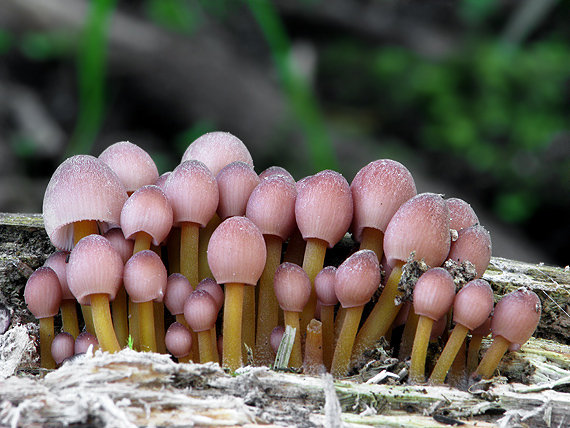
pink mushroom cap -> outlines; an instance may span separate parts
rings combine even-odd
[[[184,309],[184,316],[188,324],[193,331],[197,332],[209,330],[214,327],[218,316],[219,308],[218,304],[211,294],[202,289],[193,291],[185,302]]]
[[[475,225],[459,230],[456,240],[451,242],[448,258],[459,263],[466,261],[470,261],[475,267],[477,278],[480,278],[488,268],[492,253],[492,247],[490,234],[482,225]]]
[[[455,296],[455,286],[453,278],[445,269],[437,267],[430,269],[420,276],[414,288],[413,295],[413,306],[416,314],[428,317],[435,321],[441,318],[452,307]]]
[[[67,260],[70,253],[67,251],[58,250],[49,256],[44,263],[44,266],[49,267],[53,269],[57,275],[61,286],[62,292],[62,300],[75,300],[75,298],[69,289],[67,282],[66,269],[67,271]]]
[[[216,176],[219,192],[219,202],[217,212],[222,220],[232,216],[244,216],[246,212],[246,207],[250,196],[253,190],[260,182],[259,176],[255,172],[251,166],[241,161],[235,161],[223,167]]]
[[[114,299],[122,282],[123,266],[123,261],[120,255],[105,237],[98,235],[90,235],[81,239],[70,253],[67,271],[67,279],[70,290],[81,305],[90,305],[90,294],[108,294],[110,302]]]
[[[210,170],[214,176],[224,167],[230,163],[236,161],[241,161],[246,163],[253,167],[253,160],[249,151],[245,145],[240,139],[229,133],[225,132],[210,132],[199,137],[189,145],[182,157],[182,162],[192,159],[196,159],[204,163]]]
[[[216,302],[218,306],[218,312],[222,308],[224,301],[224,293],[221,286],[212,278],[205,278],[198,283],[196,290],[204,290],[208,292],[213,297]]]
[[[446,259],[449,252],[451,239],[449,225],[449,212],[445,201],[440,195],[431,193],[423,193],[415,196],[402,204],[390,221],[386,230],[384,240],[384,250],[388,264],[392,267],[399,261],[405,262],[413,251],[415,251],[415,260],[424,259],[429,266],[441,266]]]
[[[470,204],[463,200],[458,198],[449,198],[447,200],[450,216],[450,229],[458,230],[475,225],[479,223],[478,217]]]
[[[284,311],[297,312],[302,312],[309,300],[311,293],[311,282],[306,272],[299,266],[293,263],[285,262],[277,267],[274,277],[274,288],[276,298],[280,306]]]
[[[280,175],[284,176],[290,180],[291,182],[295,183],[295,180],[291,174],[284,168],[280,166],[271,166],[266,169],[261,173],[259,175],[260,180],[270,177],[274,175]]]
[[[365,305],[372,297],[374,293],[379,287],[381,278],[380,265],[377,257],[374,251],[370,250],[360,250],[346,259],[338,268],[335,275],[335,293],[343,308],[347,308],[361,306]]]
[[[491,321],[491,328],[493,337],[502,336],[514,345],[509,349],[517,350],[532,336],[540,320],[541,312],[541,304],[540,300],[536,294],[527,288],[522,287],[502,297],[496,305],[494,311]]]
[[[298,193],[295,206],[295,214],[298,227],[304,239],[317,238],[326,241],[330,249],[341,239],[348,230],[352,220],[353,212],[353,203],[351,191],[347,181],[340,173],[329,170],[324,170],[306,179],[302,185],[298,186]]]
[[[30,312],[38,319],[53,317],[58,314],[60,305],[62,298],[62,289],[56,272],[51,267],[40,267],[34,271],[27,281],[24,291],[24,299]]]
[[[215,279],[219,284],[236,283],[242,283],[248,285],[255,285],[262,274],[266,261],[266,247],[262,234],[252,221],[245,217],[235,216],[224,220],[214,231],[209,242],[207,252],[208,263]]]
[[[476,279],[469,282],[456,294],[454,302],[453,319],[455,323],[458,323],[472,330],[484,323],[490,317],[494,304],[494,299],[492,289],[487,281],[480,279]]]
[[[157,246],[166,239],[173,225],[173,210],[170,203],[165,194],[158,186],[152,185],[147,185],[138,189],[128,198],[123,207],[120,219],[121,227],[126,238],[134,240],[138,232],[145,232],[152,237],[152,243]]]
[[[104,237],[108,239],[111,244],[120,255],[123,261],[123,264],[125,264],[133,254],[134,248],[134,240],[126,239],[122,230],[119,227],[110,229],[103,234]]]
[[[170,325],[165,335],[165,345],[169,352],[176,358],[181,358],[189,355],[192,348],[192,334],[186,327],[179,323],[176,322]]]
[[[176,167],[170,174],[166,184],[166,195],[172,207],[174,215],[174,226],[179,226],[183,222],[191,222],[198,223],[201,227],[205,227],[216,211],[219,201],[219,192],[217,183],[215,177],[203,163],[197,160],[188,160]]]
[[[296,225],[295,218],[295,203],[297,195],[297,189],[295,183],[282,175],[273,175],[262,180],[255,188],[252,192],[247,203],[246,212],[246,216],[252,220],[264,235],[272,235],[277,236],[284,241],[287,240],[292,233]]]
[[[51,241],[56,248],[63,250],[71,250],[73,246],[73,224],[80,221],[90,220],[99,222],[104,229],[115,226],[119,224],[121,210],[127,198],[126,190],[110,167],[95,157],[87,155],[77,155],[67,159],[56,169],[49,182],[44,196],[43,207],[44,222],[46,231]]]
[[[338,299],[335,292],[335,276],[337,268],[333,266],[326,266],[315,276],[314,284],[316,295],[319,302],[324,306],[333,306],[337,304],[339,300]]]
[[[58,365],[62,363],[66,358],[72,357],[75,353],[75,339],[70,333],[66,332],[61,332],[55,336],[52,342],[51,349],[51,353],[54,360]]]
[[[278,350],[285,332],[285,327],[281,326],[276,326],[272,331],[270,335],[270,343],[271,347],[275,354],[276,354]]]
[[[162,302],[165,294],[167,283],[167,271],[160,257],[153,250],[142,250],[133,255],[125,265],[123,282],[126,290],[132,302],[137,303],[148,302],[153,301],[158,302]]]
[[[99,155],[99,159],[108,165],[116,173],[127,192],[131,193],[146,185],[155,184],[159,176],[157,166],[149,154],[143,149],[137,145],[126,141],[113,144],[106,149]]]
[[[168,276],[167,281],[166,289],[164,297],[164,304],[172,315],[184,314],[184,303],[193,290],[193,289],[188,279],[183,275],[179,273],[174,273]]]
[[[78,335],[75,341],[74,350],[75,354],[86,353],[89,347],[89,346],[93,346],[93,350],[95,350],[99,347],[99,343],[97,337],[92,334],[88,332],[83,332]]]
[[[354,202],[354,212],[352,228],[356,242],[360,242],[362,231],[365,227],[375,228],[384,232],[391,218],[401,205],[417,194],[415,183],[411,174],[406,167],[396,161],[388,159],[383,159],[371,162],[360,170],[356,175],[350,186]]]

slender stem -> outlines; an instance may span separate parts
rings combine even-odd
[[[414,383],[421,383],[425,381],[425,367],[427,352],[430,336],[434,321],[430,318],[420,314],[415,337],[412,352],[410,370],[410,381]]]
[[[128,300],[126,291],[123,285],[121,285],[114,300],[111,303],[112,318],[114,327],[119,343],[122,347],[127,346],[129,332],[128,323]]]
[[[82,238],[92,234],[98,234],[99,232],[98,226],[96,221],[92,220],[85,220],[74,223],[73,228],[74,238],[74,244],[77,244]],[[82,313],[86,329],[90,333],[95,335],[95,329],[91,312],[91,307],[87,305],[81,305]]]
[[[307,239],[303,263],[303,268],[311,281],[312,289],[310,298],[301,315],[300,327],[305,331],[307,326],[312,318],[314,317],[317,299],[314,287],[314,280],[316,276],[323,267],[326,250],[328,246],[326,241],[316,238]]]
[[[483,335],[477,334],[473,334],[469,342],[468,353],[467,357],[466,370],[467,373],[470,374],[475,371],[479,362],[479,352],[480,346],[484,337]]]
[[[154,323],[155,327],[156,340],[157,352],[163,354],[167,353],[166,349],[165,338],[165,319],[164,304],[161,302],[153,302]]]
[[[203,331],[197,332],[199,347],[200,359],[200,363],[204,363],[208,362],[215,361],[213,345],[212,343],[210,330]]]
[[[333,354],[334,350],[334,306],[321,306],[322,339],[323,353],[323,358],[324,364],[327,370],[330,371],[332,363]]]
[[[336,378],[346,376],[349,370],[350,360],[355,339],[364,306],[364,305],[348,308],[347,309],[343,326],[338,339],[333,358],[331,370],[332,375]]]
[[[276,298],[273,285],[273,278],[276,270],[280,263],[282,246],[283,241],[280,237],[273,235],[264,235],[267,253],[267,261],[259,282],[258,289],[259,293],[258,302],[258,311],[256,331],[256,338],[255,357],[257,365],[262,365],[269,366],[273,360],[273,352],[270,343],[270,335],[272,331],[278,324],[279,305]]]
[[[147,250],[151,249],[152,240],[152,236],[147,233],[143,231],[140,231],[136,233],[133,254],[135,254],[140,251]]]
[[[333,347],[337,345],[336,344],[340,335],[346,315],[347,308],[344,308],[341,306],[338,311],[336,316],[334,328],[334,338]]]
[[[176,317],[176,321],[186,327],[190,332],[192,336],[192,341],[193,345],[189,357],[192,361],[197,362],[199,361],[199,349],[197,333],[189,326],[183,314],[178,314],[174,317]]]
[[[378,260],[382,260],[383,250],[383,244],[384,234],[381,230],[374,228],[369,227],[365,227],[362,232],[360,245],[359,249],[361,250],[368,249],[374,251],[378,258]]]
[[[146,352],[157,352],[156,335],[154,323],[154,309],[153,301],[136,303],[138,305],[139,317],[139,329],[141,344],[141,351]]]
[[[247,361],[248,355],[247,356],[248,348],[253,352],[255,348],[256,326],[256,305],[255,292],[256,287],[250,285],[245,287],[244,292],[242,319],[242,340],[245,345],[248,345],[242,347],[242,357],[244,361]]]
[[[323,348],[322,323],[314,319],[308,324],[305,343],[304,374],[316,376],[320,375],[326,371],[323,361]]]
[[[94,335],[96,335],[91,306],[87,305],[81,305],[81,309],[85,325],[86,331]]]
[[[51,346],[53,341],[54,335],[54,317],[47,317],[39,319],[40,329],[40,357],[41,367],[48,369],[56,369],[56,364],[51,353]]]
[[[483,379],[487,379],[491,378],[499,363],[511,344],[508,340],[501,336],[495,336],[495,337],[491,345],[488,349],[476,370],[474,374],[480,375]]]
[[[439,357],[435,367],[434,368],[429,379],[429,383],[434,384],[443,384],[446,376],[453,363],[454,359],[462,345],[468,332],[468,328],[460,324],[456,324],[442,352]]]
[[[352,358],[356,358],[360,356],[365,349],[369,348],[387,332],[397,315],[401,305],[396,306],[394,299],[402,294],[398,289],[398,284],[402,274],[403,261],[398,261],[393,268],[389,278],[377,302],[357,336],[354,345]]]
[[[218,350],[218,344],[217,339],[216,328],[214,325],[209,331],[211,339],[210,338],[212,345],[214,360],[212,361],[220,363],[220,358]]]
[[[302,357],[300,335],[300,322],[299,318],[300,314],[298,312],[284,311],[285,323],[291,327],[296,329],[295,339],[291,354],[289,361],[289,367],[299,368],[303,365]]]
[[[62,317],[63,331],[68,332],[76,339],[79,334],[78,320],[77,315],[76,300],[72,299],[65,299],[61,301],[60,307],[61,317]]]
[[[398,356],[400,360],[404,360],[411,356],[412,349],[415,335],[419,318],[414,309],[412,304],[409,309],[408,316],[405,324]]]
[[[193,288],[197,287],[199,275],[198,266],[199,227],[199,224],[192,222],[183,222],[181,225],[180,261],[180,268],[181,272],[189,281]]]
[[[98,293],[90,295],[91,306],[96,334],[100,346],[103,351],[114,353],[122,350],[119,344],[113,327],[109,302],[109,295],[105,293]]]
[[[244,284],[238,283],[229,283],[225,285],[225,297],[223,321],[223,360],[222,364],[224,368],[227,368],[233,372],[242,366],[241,337],[244,288]]]
[[[201,229],[199,233],[198,257],[199,273],[199,279],[201,280],[210,277],[214,277],[209,267],[207,260],[207,249],[210,238],[212,234],[217,227],[221,222],[220,218],[216,213],[208,223],[205,228]]]

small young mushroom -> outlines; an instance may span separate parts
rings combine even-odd
[[[254,286],[261,276],[266,260],[266,249],[262,234],[252,221],[244,217],[236,216],[224,220],[213,233],[209,242],[207,255],[209,264],[214,277],[218,284],[225,284],[225,298],[223,320],[223,366],[235,372],[242,364],[242,354],[241,350],[243,301],[244,287],[247,285]]]
[[[224,294],[223,290],[219,284],[212,278],[204,278],[200,282],[196,288],[196,290],[204,290],[208,292],[213,297],[216,302],[218,306],[217,313],[219,313],[223,306],[224,300]],[[217,336],[215,323],[210,330],[211,337],[214,355],[214,361],[219,361],[219,356],[217,342]]]
[[[347,232],[352,220],[353,212],[353,200],[349,184],[341,174],[330,170],[324,170],[310,177],[298,186],[298,193],[295,205],[295,215],[298,227],[306,243],[305,252],[303,262],[303,269],[307,272],[312,284],[319,271],[323,268],[325,255],[327,247],[332,248]],[[309,302],[303,312],[301,320],[301,328],[304,330],[314,316],[316,304],[316,296],[313,289]]]
[[[451,239],[449,227],[449,212],[445,201],[441,195],[430,193],[423,193],[415,196],[402,204],[389,223],[384,236],[384,250],[391,273],[383,290],[376,304],[359,332],[354,346],[353,357],[357,356],[387,333],[401,306],[395,304],[395,299],[403,294],[397,289],[403,266],[407,259],[413,254],[416,260],[424,259],[427,265],[433,267],[440,266],[445,261],[449,251]]]
[[[275,355],[277,353],[280,345],[285,332],[285,327],[283,326],[276,326],[272,331],[270,335],[270,341],[271,347]]]
[[[72,357],[75,353],[75,339],[70,333],[66,332],[60,332],[53,340],[51,346],[51,354],[56,364],[56,365],[60,365],[65,359]]]
[[[54,318],[58,313],[62,297],[62,289],[56,272],[51,267],[40,267],[28,278],[24,292],[24,298],[28,308],[35,318],[39,319],[40,327],[40,356],[42,368],[53,369],[57,366],[51,354],[51,345],[54,338]]]
[[[91,304],[94,326],[97,338],[103,351],[118,352],[121,348],[118,342],[113,326],[109,304],[115,297],[121,284],[123,271],[123,263],[122,258],[107,239],[99,235],[90,235],[81,239],[70,253],[67,271],[68,286],[81,305]]]
[[[213,361],[217,361],[216,356],[217,352],[213,348],[217,345],[212,341],[211,330],[215,325],[218,316],[219,306],[213,296],[204,289],[198,290],[192,292],[185,302],[184,307],[184,316],[188,324],[195,333],[197,331],[200,363],[204,363]]]
[[[335,330],[334,321],[334,309],[338,301],[335,291],[335,276],[337,268],[333,266],[327,266],[320,271],[315,278],[314,285],[317,298],[321,305],[321,314],[320,318],[322,325],[323,358],[326,369],[330,371],[334,352],[334,334]]]
[[[455,285],[452,277],[444,268],[432,268],[420,276],[414,288],[413,295],[413,305],[415,312],[419,316],[417,328],[412,350],[410,373],[410,380],[413,382],[423,382],[425,377],[425,366],[427,351],[432,329],[434,323],[449,311],[453,303],[455,295]]]
[[[450,219],[450,229],[454,229],[458,232],[462,229],[473,226],[479,223],[479,219],[470,204],[459,198],[450,198],[446,200],[449,209]]]
[[[81,332],[75,341],[74,349],[74,353],[77,354],[86,353],[89,347],[92,346],[94,351],[99,348],[99,342],[95,336],[88,332]]]
[[[295,329],[295,338],[294,343],[289,361],[289,367],[302,368],[303,362],[301,348],[301,330],[299,321],[301,313],[308,302],[311,294],[311,282],[306,272],[298,265],[286,262],[278,266],[276,270],[274,278],[274,289],[277,300],[284,313],[285,324]]]
[[[190,361],[190,357],[192,352],[193,342],[192,334],[188,328],[180,323],[174,322],[169,327],[165,335],[165,342],[167,350],[182,363],[186,363]]]
[[[246,207],[251,194],[260,181],[259,177],[255,172],[251,166],[241,161],[235,161],[223,167],[216,176],[219,192],[219,203],[217,209],[217,213],[222,220],[232,216],[244,216],[246,213]]]
[[[500,298],[495,307],[491,321],[491,329],[493,336],[493,342],[485,354],[474,374],[486,379],[490,378],[507,350],[516,351],[532,336],[540,320],[541,312],[541,302],[537,295],[526,287],[522,287]]]
[[[380,284],[381,275],[379,262],[375,252],[371,250],[361,250],[348,257],[338,268],[335,275],[335,293],[343,308],[347,309],[346,314],[333,356],[331,372],[334,377],[342,377],[348,374],[350,359],[354,342],[365,304],[368,303]]]
[[[457,239],[451,243],[448,259],[452,260],[460,264],[465,261],[469,261],[474,265],[476,272],[476,278],[481,278],[488,266],[491,259],[492,249],[490,234],[482,225],[474,225],[462,229],[458,231]]]
[[[124,274],[123,276],[124,286],[132,302],[137,305],[138,309],[139,329],[141,350],[149,352],[157,352],[157,348],[154,315],[154,308],[153,301],[162,303],[167,283],[167,271],[160,257],[153,250],[144,250],[138,252],[132,256],[124,267]]]
[[[261,173],[259,175],[260,180],[262,180],[271,176],[278,175],[284,176],[292,182],[294,183],[295,181],[292,175],[285,168],[278,166],[271,166],[266,169]]]
[[[445,377],[466,337],[469,330],[475,329],[488,319],[493,309],[494,302],[492,289],[487,281],[480,279],[475,279],[468,283],[456,294],[453,305],[453,319],[455,326],[435,366],[429,379],[429,383],[436,384],[441,384],[445,381]]]
[[[351,228],[355,240],[360,243],[360,249],[372,249],[376,254],[378,259],[382,259],[384,233],[391,218],[402,204],[417,194],[416,187],[412,176],[406,167],[397,161],[386,159],[381,159],[369,163],[356,174],[350,186],[354,202],[354,214]]]
[[[273,285],[273,279],[275,271],[281,262],[282,247],[284,242],[291,234],[295,227],[295,201],[297,193],[295,183],[285,176],[278,174],[264,178],[251,194],[246,207],[246,215],[259,229],[263,235],[266,247],[267,259],[262,275],[259,282],[258,310],[255,353],[256,363],[262,365],[269,365],[273,359],[269,342],[271,330],[278,325],[278,314],[279,306],[275,296]]]

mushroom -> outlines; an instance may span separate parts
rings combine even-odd
[[[218,284],[225,284],[225,297],[223,321],[223,366],[234,371],[242,365],[242,354],[241,350],[243,301],[244,287],[248,285],[254,286],[261,276],[266,260],[266,250],[262,234],[252,221],[244,217],[236,216],[224,220],[213,233],[209,242],[207,255],[209,264],[214,277]]]
[[[429,379],[429,383],[436,384],[442,384],[460,348],[464,342],[469,330],[473,330],[485,322],[489,317],[493,309],[494,302],[492,289],[487,281],[480,279],[476,279],[469,282],[456,294],[453,305],[453,319],[455,326],[433,370]]]
[[[423,382],[425,379],[425,366],[427,351],[432,329],[434,322],[438,320],[448,312],[453,303],[455,295],[455,286],[453,278],[445,269],[437,267],[430,269],[420,276],[414,288],[413,295],[413,305],[415,313],[419,316],[415,337],[412,349],[411,363],[409,376],[412,382]]]
[[[55,336],[51,344],[51,355],[55,362],[58,366],[66,359],[72,357],[75,353],[75,340],[73,336],[69,333],[64,331]]]
[[[384,240],[384,250],[391,273],[383,290],[378,300],[358,334],[354,346],[353,357],[357,356],[387,333],[401,306],[395,303],[397,297],[401,296],[402,292],[398,290],[398,284],[401,277],[404,263],[411,255],[416,260],[424,259],[428,266],[440,266],[445,260],[449,252],[451,238],[449,227],[449,212],[445,201],[441,195],[430,193],[423,193],[415,196],[402,204],[390,221],[386,230]]]
[[[218,316],[219,306],[213,296],[204,289],[198,290],[192,292],[185,302],[184,307],[184,316],[188,324],[193,331],[197,332],[199,352],[199,359],[200,363],[212,362],[213,361],[217,362],[217,353],[214,349],[216,342],[212,341],[211,330],[215,325]]]
[[[51,345],[54,338],[54,318],[58,313],[62,297],[62,289],[56,272],[51,267],[41,267],[34,271],[27,281],[24,291],[24,298],[30,312],[39,320],[40,328],[40,356],[41,366],[48,369],[54,369],[56,364],[51,354]]]
[[[322,323],[316,319],[312,319],[307,327],[307,330],[305,342],[305,355],[303,363],[304,375],[320,376],[327,371],[323,362],[322,329]]]
[[[327,266],[320,271],[315,278],[314,285],[317,298],[321,305],[321,314],[320,318],[322,325],[323,358],[326,369],[330,371],[334,350],[334,309],[338,301],[335,291],[335,276],[337,268],[333,266]]]
[[[67,281],[70,289],[81,305],[91,304],[95,332],[102,350],[110,352],[118,352],[121,348],[118,342],[113,326],[109,304],[115,297],[121,284],[123,269],[123,263],[122,258],[107,239],[99,235],[90,235],[81,239],[70,253],[67,271]]]
[[[165,335],[165,342],[167,350],[181,363],[186,363],[190,361],[193,344],[193,340],[192,335],[188,328],[182,324],[174,321],[169,327]]]
[[[541,302],[536,294],[523,286],[501,298],[495,307],[491,321],[491,329],[494,340],[481,361],[474,374],[486,379],[490,378],[507,350],[517,351],[533,334],[540,320],[541,312]]]
[[[74,353],[77,354],[86,353],[90,346],[92,346],[94,350],[99,348],[99,344],[97,338],[89,332],[83,332],[76,338],[74,348]]]
[[[259,229],[263,235],[267,254],[267,260],[259,282],[257,329],[255,351],[256,364],[269,365],[273,359],[269,341],[271,332],[278,324],[278,313],[279,307],[273,287],[273,279],[275,271],[281,262],[281,258],[283,243],[291,234],[295,227],[295,201],[297,193],[295,183],[285,176],[278,174],[264,178],[250,195],[246,209],[246,215]]]
[[[195,290],[204,290],[208,292],[213,297],[216,302],[218,306],[216,313],[220,313],[219,312],[223,306],[224,300],[224,294],[223,290],[219,284],[212,278],[206,278],[201,280]],[[210,330],[210,333],[213,346],[214,357],[214,361],[219,361],[219,356],[217,342],[216,325],[215,327],[215,323]]]
[[[460,264],[465,261],[471,262],[475,268],[476,272],[476,278],[481,278],[488,266],[491,259],[492,249],[490,234],[482,225],[474,225],[462,229],[458,231],[457,239],[451,243],[448,259],[452,260]]]
[[[307,272],[312,284],[317,274],[323,267],[326,248],[331,248],[342,238],[347,231],[352,220],[353,210],[353,202],[350,187],[344,177],[339,173],[329,170],[324,170],[305,180],[299,187],[295,205],[295,215],[298,227],[306,243],[305,252],[303,262],[303,269]],[[316,304],[316,296],[313,289],[310,299],[303,312],[301,320],[301,328],[305,329],[309,322],[314,316]]]
[[[397,161],[386,159],[382,159],[371,162],[360,170],[354,178],[350,186],[354,203],[354,214],[351,227],[354,239],[360,243],[360,249],[372,249],[380,260],[383,254],[383,239],[386,228],[391,218],[402,204],[417,194],[416,187],[412,176],[406,167]]]
[[[380,284],[381,275],[379,262],[375,252],[371,250],[361,250],[348,257],[338,268],[335,275],[335,293],[342,306],[347,310],[335,349],[331,368],[331,372],[334,377],[342,377],[348,374],[350,359],[354,342],[365,304],[369,301]]]
[[[478,217],[470,204],[463,200],[458,198],[450,198],[446,200],[449,209],[450,219],[450,229],[453,229],[459,232],[462,229],[473,226],[479,223]]]
[[[274,280],[274,285],[275,295],[280,306],[284,312],[284,317],[285,325],[295,329],[295,337],[293,346],[289,361],[289,367],[302,368],[303,362],[301,348],[301,329],[299,321],[301,313],[308,302],[311,294],[311,282],[306,272],[298,265],[286,262],[278,266],[275,273]]]

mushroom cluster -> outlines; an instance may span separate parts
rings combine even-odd
[[[48,369],[92,345],[111,353],[128,346],[140,351],[169,353],[181,362],[216,362],[233,372],[245,364],[271,365],[279,348],[284,348],[287,366],[315,375],[329,370],[335,377],[347,376],[369,348],[384,336],[403,357],[411,355],[410,382],[425,382],[428,342],[439,335],[448,340],[428,380],[432,383],[443,383],[452,365],[464,367],[464,374],[490,378],[506,350],[516,350],[532,335],[540,317],[540,302],[534,293],[524,289],[503,297],[493,311],[493,294],[489,284],[481,278],[491,258],[491,238],[467,202],[432,193],[417,193],[412,175],[401,163],[384,158],[365,165],[350,184],[339,172],[325,170],[296,182],[286,170],[276,166],[257,174],[246,146],[230,133],[211,132],[190,143],[178,167],[160,176],[152,158],[137,145],[125,141],[111,146],[98,157],[78,155],[65,160],[53,174],[45,194],[43,210],[46,231],[57,251],[29,280],[24,293],[29,309],[40,321],[41,364]],[[326,254],[350,232],[356,251],[335,265],[326,265]],[[479,343],[490,330],[495,340],[479,365]],[[54,338],[54,319],[61,307],[62,332]],[[419,277],[407,274],[411,265],[427,267]]]

